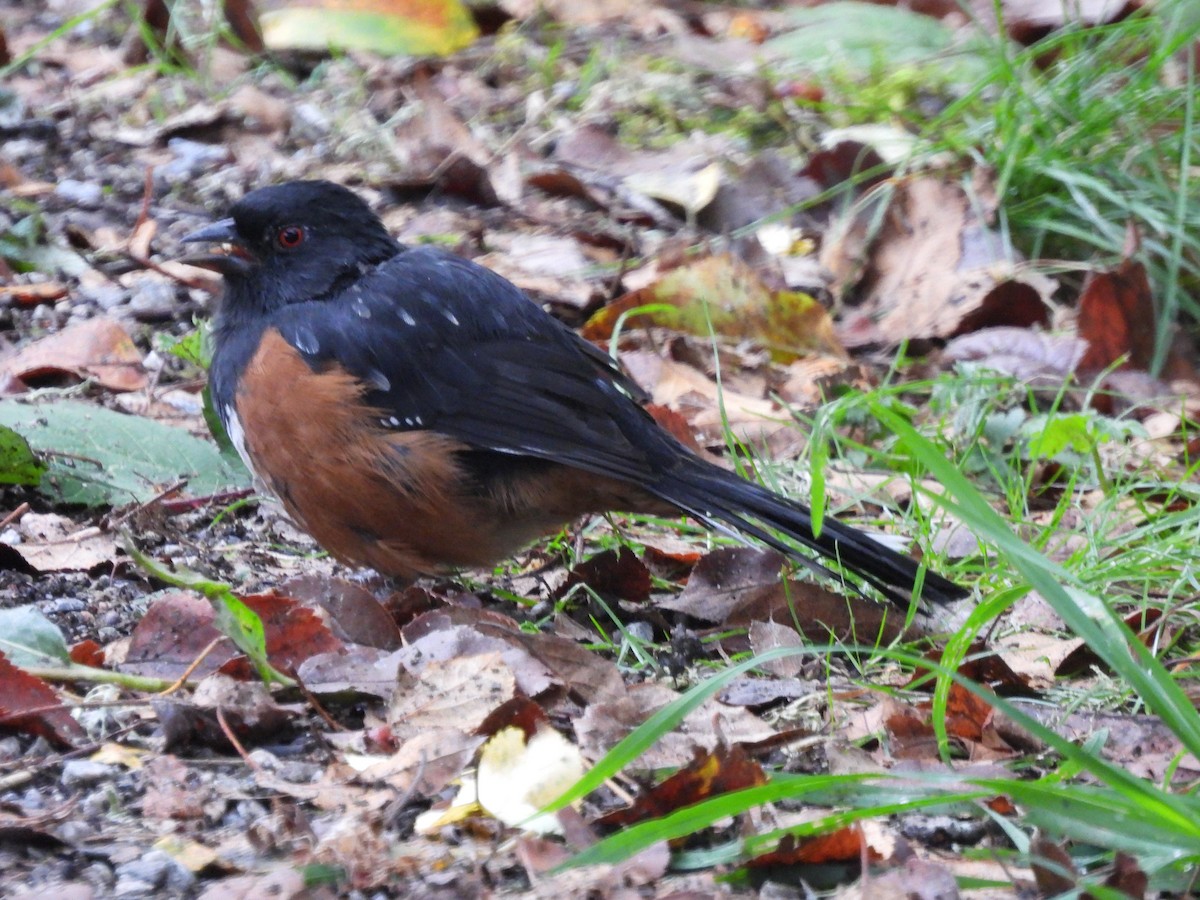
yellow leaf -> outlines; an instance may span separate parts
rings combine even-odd
[[[290,0],[286,5],[261,13],[260,21],[265,47],[275,50],[364,50],[386,55],[446,55],[469,45],[478,37],[478,28],[461,0]]]

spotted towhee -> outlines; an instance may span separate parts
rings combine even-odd
[[[223,273],[226,290],[215,321],[211,391],[216,410],[243,458],[305,529],[337,558],[403,579],[453,568],[487,566],[582,514],[616,510],[657,514],[687,513],[710,527],[731,526],[819,571],[827,571],[798,550],[800,544],[856,573],[892,600],[902,601],[918,579],[919,564],[837,520],[826,519],[819,535],[813,533],[809,509],[699,458],[662,429],[641,406],[644,395],[605,354],[543,311],[511,283],[484,267],[432,247],[405,247],[394,240],[363,200],[339,185],[311,180],[254,190],[233,207],[232,215],[183,239],[226,244],[222,252],[191,258]],[[937,601],[962,597],[965,590],[933,572],[924,573],[923,595]]]

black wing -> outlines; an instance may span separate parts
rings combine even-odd
[[[336,299],[286,306],[273,315],[273,323],[316,369],[335,361],[372,387],[366,400],[381,409],[394,429],[433,429],[478,448],[551,460],[634,483],[647,484],[674,462],[679,448],[637,404],[643,394],[604,353],[544,312],[509,281],[481,266],[432,247],[408,250],[366,274]]]

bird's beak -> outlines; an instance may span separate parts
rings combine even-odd
[[[246,249],[237,231],[235,222],[231,217],[213,223],[182,238],[183,243],[218,243],[226,246],[204,253],[190,254],[180,258],[179,262],[216,271],[226,276],[244,275],[258,262],[257,258]]]

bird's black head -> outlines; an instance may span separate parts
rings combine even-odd
[[[248,194],[233,206],[230,217],[184,237],[184,242],[209,242],[229,245],[225,252],[189,257],[185,261],[215,269],[225,275],[226,291],[219,315],[228,322],[266,313],[288,304],[330,297],[351,284],[364,270],[394,256],[401,249],[366,203],[348,189],[327,181],[299,181],[261,188]]]

